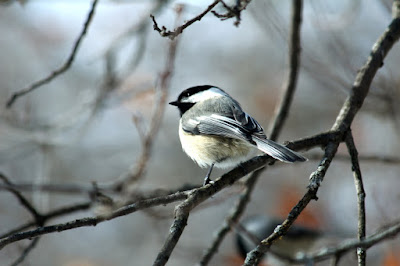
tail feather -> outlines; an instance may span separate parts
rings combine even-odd
[[[304,157],[298,153],[297,153],[286,147],[271,140],[257,137],[258,136],[253,136],[253,141],[257,144],[257,148],[267,154],[274,158],[283,162],[290,162],[290,163],[298,161],[302,162],[307,160],[308,159]]]

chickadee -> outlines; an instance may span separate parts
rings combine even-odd
[[[210,167],[204,181],[204,186],[210,182],[210,175],[214,166],[222,168],[227,168],[235,166],[246,160],[255,148],[259,149],[274,158],[281,161],[286,162],[306,161],[307,159],[301,155],[273,141],[268,140],[262,128],[256,120],[243,111],[239,103],[224,91],[218,87],[205,85],[188,88],[179,95],[178,100],[168,103],[178,107],[181,117],[179,124],[179,135],[182,147],[185,153],[201,167]]]

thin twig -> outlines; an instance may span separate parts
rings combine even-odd
[[[366,220],[365,203],[365,199],[366,195],[364,189],[361,171],[358,159],[358,152],[355,145],[351,131],[349,131],[346,138],[346,143],[348,150],[350,157],[351,155],[352,168],[357,195],[358,209],[358,240],[363,240],[366,235]],[[357,248],[358,264],[360,266],[366,266],[366,248]]]
[[[385,229],[376,230],[378,232],[366,237],[362,240],[346,240],[333,247],[323,248],[308,255],[302,259],[308,260],[319,261],[327,259],[333,256],[342,255],[354,249],[359,248],[367,249],[371,247],[384,240],[397,236],[400,232],[400,221],[397,221],[391,225],[383,227]]]
[[[159,34],[163,37],[167,37],[171,39],[172,40],[181,34],[188,27],[197,21],[199,21],[217,5],[220,1],[221,0],[216,0],[210,5],[201,13],[180,26],[175,28],[173,31],[167,30],[165,26],[159,27],[157,21],[156,23],[155,17],[151,14],[150,16],[153,22],[153,27],[155,31],[159,32]]]
[[[282,97],[280,102],[275,111],[275,117],[274,121],[271,125],[270,136],[268,137],[272,140],[276,140],[282,128],[288,114],[289,110],[289,106],[291,105],[296,88],[300,62],[301,45],[300,34],[302,18],[302,7],[303,5],[302,0],[292,0],[292,9],[290,33],[289,52],[289,70],[288,75],[286,79],[286,85],[283,92],[284,97]]]
[[[79,211],[83,211],[89,209],[92,204],[91,200],[88,202],[80,203],[76,203],[68,206],[64,206],[48,212],[42,215],[43,217],[44,222],[48,222],[52,219],[71,214]],[[0,234],[0,239],[2,239],[23,231],[36,225],[37,225],[35,221],[30,221],[11,230],[1,235]]]
[[[251,0],[236,0],[236,5],[232,8],[231,8],[228,6],[222,1],[221,1],[226,9],[227,9],[227,12],[224,14],[220,14],[215,11],[212,11],[213,14],[218,18],[222,20],[226,20],[231,18],[236,17],[236,21],[234,23],[235,26],[239,26],[241,19],[241,12],[247,8],[248,4],[250,4]]]
[[[74,44],[70,54],[68,58],[64,64],[59,68],[53,71],[51,74],[44,78],[33,83],[28,87],[16,92],[11,96],[7,102],[7,108],[10,108],[17,99],[22,96],[42,86],[43,85],[48,83],[58,76],[62,74],[68,70],[71,66],[74,60],[83,38],[86,34],[93,17],[94,17],[95,10],[98,0],[93,0],[88,14],[82,30],[79,35]]]
[[[390,225],[386,225],[379,229],[373,234],[364,238],[363,240],[353,239],[349,240],[345,240],[333,246],[328,247],[324,247],[320,249],[304,255],[300,258],[290,257],[285,257],[289,262],[293,264],[303,264],[309,262],[318,262],[323,261],[328,259],[332,259],[333,261],[332,265],[337,265],[337,264],[341,257],[347,253],[358,248],[367,249],[375,245],[380,242],[397,236],[400,232],[400,221],[396,221]]]
[[[9,266],[16,266],[23,262],[29,254],[36,246],[38,242],[40,239],[40,237],[37,237],[30,242],[28,246],[24,248],[23,252],[21,253],[20,257],[19,257]]]
[[[5,184],[9,186],[7,189],[8,190],[15,195],[21,204],[23,206],[30,212],[35,220],[37,225],[39,226],[43,225],[43,217],[36,209],[21,193],[21,192],[12,187],[13,184],[12,184],[4,174],[0,173],[0,179],[2,179]]]

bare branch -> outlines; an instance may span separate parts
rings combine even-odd
[[[394,43],[398,41],[400,34],[400,18],[398,13],[400,13],[399,1],[394,1],[393,6],[393,13],[397,14],[385,31],[374,44],[370,54],[366,62],[358,72],[354,83],[349,95],[345,101],[341,110],[332,129],[335,130],[339,129],[344,132],[348,130],[355,116],[362,105],[368,92],[373,79],[375,76],[379,68],[383,66],[385,57],[389,52],[394,44]]]
[[[245,185],[245,190],[241,194],[238,200],[231,210],[229,215],[225,219],[224,223],[218,230],[213,240],[211,246],[205,251],[199,265],[208,265],[212,257],[217,251],[224,238],[232,229],[232,227],[238,223],[240,217],[244,211],[250,199],[250,196],[257,181],[259,176],[264,168],[260,169],[260,170],[253,172],[251,176],[246,180]]]
[[[324,248],[309,255],[304,258],[305,259],[315,261],[320,261],[340,254],[342,255],[348,252],[357,248],[362,248],[367,249],[382,241],[386,239],[392,238],[396,236],[400,233],[400,221],[398,221],[389,226],[385,226],[385,229],[378,230],[374,235],[369,236],[362,240],[347,240],[341,243],[334,247]]]
[[[398,15],[392,21],[386,30],[373,46],[371,53],[365,64],[358,73],[349,96],[344,103],[340,111],[332,128],[332,131],[337,131],[341,132],[340,140],[346,135],[355,116],[362,105],[364,100],[368,93],[372,81],[377,71],[383,64],[383,60],[400,36],[400,19],[399,15],[400,1],[396,0],[393,5],[394,13]],[[259,261],[261,257],[269,248],[274,241],[287,232],[291,225],[303,209],[307,206],[311,199],[317,199],[316,194],[325,174],[329,167],[331,161],[336,153],[339,142],[329,142],[325,151],[325,155],[317,170],[311,174],[309,188],[307,192],[297,205],[290,212],[287,219],[279,226],[275,232],[265,239],[252,251],[246,257],[245,265],[256,265]]]
[[[185,29],[197,21],[199,21],[217,5],[220,1],[221,0],[215,0],[212,4],[207,7],[203,12],[191,19],[182,25],[176,28],[172,31],[167,30],[165,26],[159,27],[153,15],[149,15],[152,19],[153,23],[153,27],[155,31],[159,32],[159,34],[163,37],[167,37],[171,39],[172,40],[182,33]]]
[[[258,246],[249,253],[247,255],[244,265],[258,265],[259,261],[264,253],[268,251],[272,243],[287,233],[291,226],[300,214],[305,208],[312,199],[317,199],[317,192],[325,174],[329,167],[332,160],[336,153],[339,143],[329,143],[325,150],[325,155],[319,166],[317,170],[311,174],[310,178],[310,182],[309,189],[303,197],[290,212],[286,220],[282,224],[278,226],[272,234],[261,242]]]
[[[164,205],[187,198],[190,191],[188,192],[177,192],[171,195],[138,201],[134,203],[120,208],[114,211],[107,215],[101,215],[93,217],[88,217],[64,223],[42,227],[29,231],[22,232],[13,234],[6,237],[0,240],[0,249],[9,244],[20,240],[32,238],[51,233],[56,232],[60,232],[76,228],[90,226],[95,226],[100,223],[105,221],[114,219],[137,211],[142,209],[160,205]]]
[[[252,1],[250,0],[236,0],[236,5],[232,8],[227,5],[226,5],[224,1],[221,1],[227,11],[225,14],[220,14],[214,11],[211,12],[216,16],[216,17],[221,19],[222,20],[226,20],[231,18],[236,17],[236,21],[234,23],[235,26],[239,26],[241,19],[241,12],[246,9],[247,5]]]
[[[358,209],[358,240],[363,240],[366,235],[366,222],[365,203],[365,199],[366,195],[364,189],[361,171],[358,159],[358,152],[355,145],[351,131],[349,131],[346,137],[346,144],[351,158],[353,175],[356,189],[357,193]],[[357,248],[358,262],[358,266],[366,266],[366,248]]]
[[[16,92],[11,96],[7,102],[7,108],[10,108],[17,99],[22,96],[52,81],[53,79],[67,71],[71,66],[74,60],[83,38],[86,34],[93,17],[98,0],[93,0],[91,7],[83,27],[82,30],[74,44],[71,52],[68,58],[64,64],[59,68],[53,71],[51,74],[44,78],[33,83],[28,87]]]
[[[12,187],[10,186],[14,185],[9,181],[7,177],[1,173],[0,174],[0,179],[2,179],[4,183],[8,185],[9,187],[6,189],[8,190],[15,195],[21,204],[23,206],[30,212],[35,220],[37,225],[39,226],[43,225],[43,217],[36,209],[19,191]]]
[[[400,221],[396,221],[390,225],[387,225],[379,229],[373,234],[364,238],[363,240],[353,239],[349,240],[345,240],[340,243],[330,247],[324,247],[318,250],[312,252],[308,254],[304,254],[301,258],[297,258],[288,256],[281,256],[281,254],[273,253],[283,259],[293,264],[303,264],[313,262],[318,262],[326,260],[332,258],[333,260],[332,265],[337,265],[341,257],[345,254],[355,249],[360,248],[367,249],[382,241],[395,237],[400,233]]]
[[[37,244],[40,239],[40,237],[33,239],[31,243],[26,247],[25,247],[20,256],[20,257],[15,260],[10,266],[16,266],[23,262],[30,252],[35,248]]]
[[[175,217],[170,229],[170,232],[153,265],[165,265],[168,260],[187,224],[188,217],[191,210],[207,199],[211,197],[221,190],[232,184],[244,176],[263,167],[267,161],[271,162],[273,159],[268,156],[258,156],[244,163],[215,180],[213,184],[209,184],[194,190],[190,193],[188,198],[183,202],[175,207]]]

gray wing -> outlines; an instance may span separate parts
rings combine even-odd
[[[216,114],[200,116],[186,120],[183,129],[194,134],[212,135],[225,137],[243,140],[255,146],[260,150],[277,159],[284,162],[306,161],[306,158],[279,144],[267,139],[262,128],[257,121],[241,110],[236,115],[234,111],[232,118]]]

